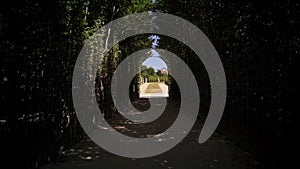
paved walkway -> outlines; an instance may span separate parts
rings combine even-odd
[[[140,93],[139,97],[142,98],[147,98],[164,97],[169,97],[168,88],[168,87],[165,83],[161,82],[154,82],[152,83],[145,83],[140,86]]]
[[[262,169],[259,163],[252,159],[249,154],[243,151],[225,139],[221,134],[215,133],[208,141],[203,144],[199,144],[197,141],[202,125],[198,120],[191,131],[183,141],[171,150],[163,154],[153,157],[141,159],[134,159],[121,157],[110,153],[100,148],[87,137],[75,145],[71,149],[64,151],[56,164],[52,163],[41,167],[41,169],[213,169]],[[138,136],[157,133],[161,129],[168,127],[177,118],[176,110],[178,110],[175,104],[169,104],[166,112],[156,122],[138,127],[129,121],[121,118],[115,118],[110,120],[110,124],[117,130],[121,132],[137,134]],[[140,104],[147,104],[145,103],[137,103]]]

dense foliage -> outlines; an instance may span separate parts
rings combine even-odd
[[[289,150],[294,148],[295,113],[293,109],[295,105],[296,56],[300,53],[299,49],[300,39],[297,28],[300,14],[299,3],[290,0],[268,2],[234,1],[227,2],[219,0],[156,0],[156,4],[149,0],[81,0],[49,1],[26,0],[19,2],[9,1],[1,2],[0,9],[1,101],[4,106],[0,115],[0,129],[3,143],[1,148],[7,155],[4,161],[12,165],[20,165],[24,168],[36,167],[45,162],[56,159],[61,146],[67,146],[79,139],[83,134],[74,113],[71,92],[72,73],[76,59],[86,39],[102,26],[115,19],[129,14],[151,10],[173,14],[186,19],[200,28],[210,39],[219,53],[225,69],[228,85],[228,93],[226,109],[219,130],[246,150],[251,152],[257,159],[274,168],[281,165],[288,164],[291,158]],[[131,37],[115,46],[103,60],[98,72],[98,76],[96,85],[100,108],[109,117],[115,111],[110,97],[110,82],[113,73],[122,59],[137,50],[151,47],[150,34]],[[205,108],[199,111],[204,114],[209,106],[210,91],[207,74],[204,67],[191,50],[179,42],[171,38],[160,35],[159,47],[177,54],[189,65],[200,85],[202,102]],[[175,87],[171,87],[173,94],[177,92]],[[146,71],[149,75],[156,76],[152,72]]]

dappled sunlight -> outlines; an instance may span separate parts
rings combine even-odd
[[[60,154],[57,161],[58,163],[62,163],[66,161],[67,160],[75,163],[79,163],[81,161],[87,161],[104,158],[105,152],[102,151],[100,147],[92,142],[93,141],[88,138],[83,139],[85,140],[79,141],[82,143],[84,142],[85,144],[78,145],[78,144],[67,150],[60,152]]]
[[[298,132],[295,107],[297,100],[296,94],[299,86],[295,83],[298,76],[296,62],[300,52],[299,23],[300,1],[257,1],[187,0],[70,0],[56,1],[28,0],[17,2],[7,0],[0,4],[1,88],[1,97],[2,109],[0,114],[1,156],[1,169],[132,169],[262,169],[260,162],[265,168],[280,169],[290,169],[298,165],[297,150],[299,143],[295,138]]]
[[[246,165],[251,168],[259,169],[263,169],[258,163],[241,150],[226,140],[225,140],[224,136],[218,134],[214,134],[212,138],[201,147],[197,142],[197,132],[201,131],[202,125],[198,121],[186,138],[179,144],[171,150],[161,155],[153,157],[140,159],[132,158],[125,158],[110,153],[104,150],[94,143],[90,138],[86,137],[77,144],[67,150],[62,152],[56,164],[52,164],[40,167],[43,169],[71,168],[78,169],[86,168],[91,169],[100,167],[105,168],[119,168],[122,166],[131,166],[131,168],[141,168],[148,167],[162,169],[170,169],[177,168],[174,166],[182,166],[184,164],[203,166],[203,168],[224,168],[223,164],[235,164],[235,166],[230,165],[230,169],[240,169]],[[154,135],[148,135],[148,137],[154,137],[156,142],[164,142],[177,139],[173,137],[170,137],[168,132],[164,132]],[[129,144],[133,144],[137,141],[133,139],[131,140],[119,140]],[[122,124],[119,128],[123,128]]]
[[[131,137],[141,138],[145,138],[156,137],[157,139],[161,138],[163,139],[167,138],[168,133],[164,131],[166,130],[172,125],[178,114],[178,110],[176,108],[177,106],[172,103],[168,103],[164,111],[161,116],[156,119],[152,122],[148,123],[144,123],[134,122],[127,119],[122,116],[115,116],[114,118],[108,119],[107,120],[107,121],[111,127],[110,129],[105,127],[98,127],[99,129],[114,130],[121,133]],[[138,101],[136,101],[132,104],[139,108],[147,105],[146,101],[142,100]],[[131,111],[133,112],[126,112],[134,116],[134,115],[138,114],[140,115],[146,112],[137,112]],[[164,105],[154,102],[157,106],[164,106]]]

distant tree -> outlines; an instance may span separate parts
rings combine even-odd
[[[153,75],[155,74],[155,71],[153,67],[149,67],[147,70],[148,75],[152,76]]]
[[[162,76],[162,74],[160,70],[158,71],[157,72],[156,74],[159,76]]]
[[[147,69],[147,66],[143,65],[141,67],[141,71],[143,71]]]

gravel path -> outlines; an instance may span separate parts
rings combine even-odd
[[[122,157],[109,153],[98,146],[87,137],[79,142],[71,148],[62,153],[61,157],[56,164],[52,163],[41,167],[41,169],[213,169],[262,169],[259,163],[254,160],[249,154],[243,151],[230,142],[225,139],[223,135],[216,133],[206,142],[200,145],[197,141],[202,125],[199,120],[197,120],[192,130],[183,141],[175,147],[163,154],[153,157],[141,159],[134,159]],[[166,112],[156,121],[147,125],[137,126],[129,121],[121,118],[115,118],[110,120],[110,124],[117,130],[133,136],[141,136],[145,137],[153,135],[171,125],[173,120],[177,118],[176,110],[178,109],[175,105],[169,104]]]

